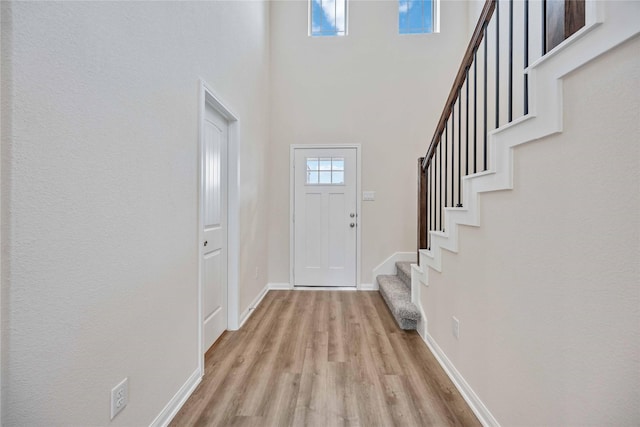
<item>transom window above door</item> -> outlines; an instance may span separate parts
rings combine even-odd
[[[306,157],[306,185],[344,185],[344,157]]]

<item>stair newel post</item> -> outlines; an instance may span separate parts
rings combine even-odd
[[[418,256],[417,260],[419,264],[419,250],[423,248],[427,248],[427,240],[428,236],[427,223],[427,200],[428,194],[427,173],[423,166],[424,157],[420,157],[418,160],[418,222],[417,232]]]

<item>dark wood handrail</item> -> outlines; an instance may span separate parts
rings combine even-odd
[[[462,87],[466,79],[466,71],[473,63],[475,53],[483,40],[485,27],[490,21],[496,6],[496,0],[486,0],[475,29],[466,51],[441,115],[433,137],[423,161],[422,166],[424,170],[429,164],[434,154],[438,144],[440,136],[443,132],[452,107],[455,103],[458,96],[458,92]]]

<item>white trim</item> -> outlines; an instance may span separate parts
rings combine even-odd
[[[396,252],[391,255],[372,270],[372,276],[373,286],[376,291],[378,289],[377,276],[380,275],[394,275],[397,273],[396,268],[396,262],[417,262],[417,254],[414,250],[410,252]]]
[[[262,301],[268,292],[269,290],[269,286],[267,283],[254,300],[244,312],[240,316],[240,322],[238,330],[242,327]]]
[[[287,283],[270,283],[267,285],[269,288],[269,290],[288,290],[317,291],[321,290],[336,291],[367,291],[378,290],[374,289],[372,284],[362,284],[357,287],[320,287],[304,286],[294,287]]]
[[[239,245],[239,205],[240,177],[239,173],[240,151],[240,137],[239,126],[240,122],[238,116],[230,109],[201,78],[199,82],[198,163],[197,167],[198,175],[197,183],[198,187],[198,204],[197,208],[198,226],[197,234],[198,254],[198,356],[200,374],[204,375],[203,323],[202,278],[201,278],[203,250],[202,243],[203,239],[203,227],[202,204],[203,196],[201,155],[204,133],[205,107],[207,103],[228,120],[228,140],[227,195],[227,330],[237,330],[239,326]]]
[[[434,0],[432,3],[433,7],[432,14],[432,33],[440,33],[440,19],[441,3],[440,5],[441,0]]]
[[[358,291],[357,287],[327,286],[297,286],[291,290],[298,291]]]
[[[421,335],[425,343],[440,365],[451,380],[469,406],[484,427],[501,426],[486,406],[480,399],[453,364],[447,357],[437,344],[433,338],[427,332],[426,338]]]
[[[420,312],[420,318],[417,323],[416,329],[420,336],[424,338],[426,336],[428,328],[427,327],[428,323],[427,318],[421,303],[421,298],[422,286],[428,286],[427,283],[428,268],[423,269],[417,264],[412,264],[411,277],[411,301],[416,305]]]
[[[196,369],[179,390],[150,425],[150,427],[166,427],[172,420],[198,386],[202,379],[199,369]]]
[[[294,228],[293,217],[295,208],[294,203],[295,184],[294,173],[295,149],[329,149],[333,148],[342,149],[356,149],[356,215],[359,220],[357,224],[362,224],[361,175],[362,168],[361,161],[361,144],[292,144],[290,147],[290,160],[289,164],[290,180],[290,214],[289,218],[290,230],[290,262],[289,267],[290,283],[293,288],[295,283],[293,274],[294,270]],[[357,289],[361,279],[361,243],[362,227],[358,226],[356,230],[356,284],[355,288]]]
[[[268,283],[269,290],[293,290],[293,286],[289,283]]]
[[[376,291],[378,290],[377,281],[376,284],[372,283],[361,283],[357,288],[358,291]]]

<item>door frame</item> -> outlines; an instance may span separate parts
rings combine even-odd
[[[292,144],[290,147],[290,160],[289,164],[290,170],[290,215],[289,219],[290,229],[290,257],[289,280],[289,289],[338,290],[359,290],[361,287],[361,242],[362,229],[361,198],[361,144]],[[294,275],[295,229],[293,220],[295,209],[295,174],[294,170],[295,154],[296,149],[356,149],[356,213],[358,220],[356,230],[356,287],[294,287]]]
[[[197,184],[198,204],[197,209],[198,225],[197,236],[198,270],[197,325],[198,337],[198,359],[200,376],[204,375],[204,350],[203,305],[202,266],[204,232],[203,199],[203,181],[202,158],[204,139],[205,113],[207,104],[224,117],[228,123],[227,176],[227,330],[237,330],[239,326],[239,196],[240,184],[239,180],[240,160],[240,122],[239,118],[204,81],[200,78],[199,83],[198,145]]]

